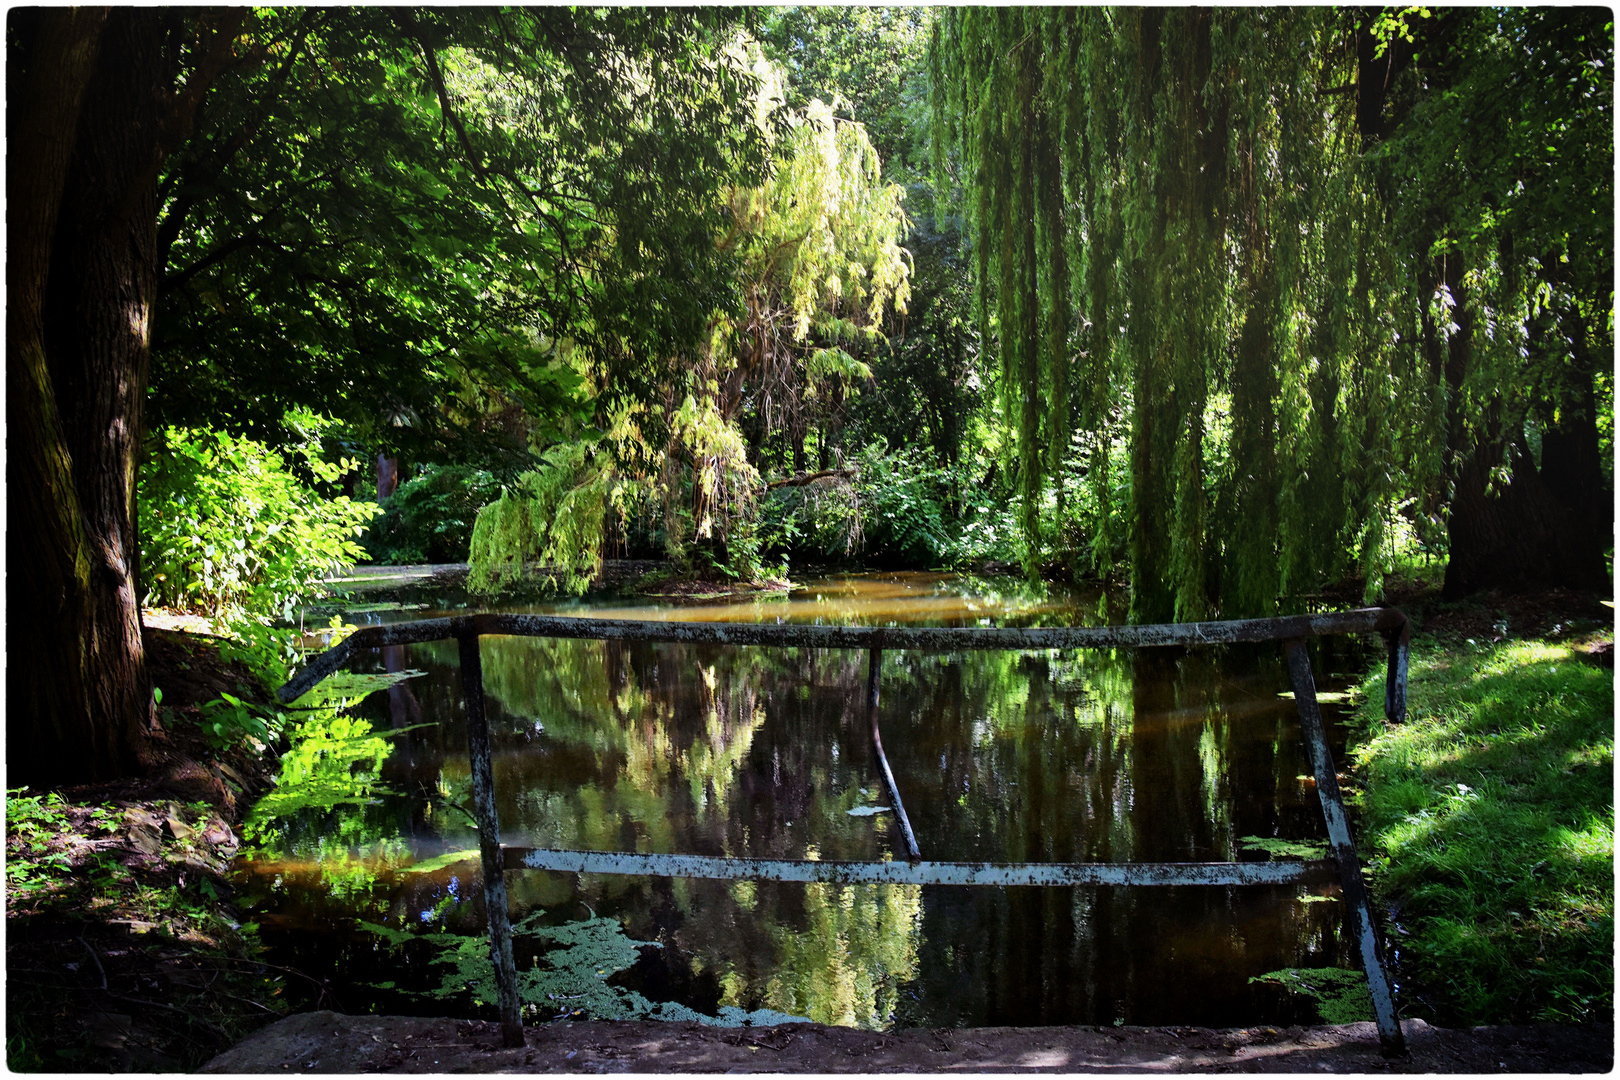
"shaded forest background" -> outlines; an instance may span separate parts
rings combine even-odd
[[[331,567],[358,558],[472,560],[474,585],[494,590],[536,570],[561,589],[583,589],[605,555],[667,555],[688,573],[752,581],[825,561],[928,567],[1012,564],[1029,576],[1122,583],[1132,621],[1228,618],[1301,610],[1347,579],[1375,603],[1388,573],[1415,560],[1444,563],[1446,594],[1555,585],[1608,590],[1613,571],[1613,28],[1607,9],[556,9],[81,9],[14,9],[8,17],[10,579],[10,732],[15,780],[101,779],[139,769],[156,717],[139,618],[142,601],[232,614],[262,642]]]

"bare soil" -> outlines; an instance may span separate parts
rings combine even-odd
[[[1581,1027],[1550,1025],[1441,1029],[1417,1020],[1405,1022],[1408,1056],[1391,1060],[1381,1057],[1373,1024],[1220,1030],[1188,1027],[912,1029],[883,1033],[805,1023],[766,1028],[724,1029],[684,1023],[570,1022],[527,1028],[524,1048],[504,1048],[496,1023],[447,1019],[339,1015],[326,1011],[300,1014],[275,1023],[203,1066],[204,1073],[418,1073],[483,1072],[673,1073],[706,1072],[861,1073],[888,1072],[1109,1072],[1566,1073],[1610,1071],[1613,1063],[1613,1025]]]

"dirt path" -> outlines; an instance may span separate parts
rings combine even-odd
[[[347,1016],[325,1011],[294,1015],[266,1028],[202,1067],[204,1073],[319,1073],[580,1072],[584,1073],[771,1072],[820,1073],[915,1072],[1239,1072],[1458,1073],[1608,1072],[1613,1066],[1614,1027],[1542,1025],[1442,1030],[1417,1019],[1404,1023],[1410,1056],[1389,1062],[1381,1057],[1373,1024],[1251,1029],[1046,1027],[1042,1028],[914,1029],[885,1034],[806,1023],[754,1029],[722,1029],[690,1024],[635,1022],[560,1023],[528,1028],[525,1048],[503,1049],[495,1023],[385,1016]]]

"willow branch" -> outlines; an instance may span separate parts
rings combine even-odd
[[[767,490],[783,487],[803,487],[822,479],[856,479],[860,471],[853,466],[835,469],[823,470],[813,473],[803,473],[792,477],[770,482],[766,486]]]

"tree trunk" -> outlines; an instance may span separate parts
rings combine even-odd
[[[1604,570],[1602,536],[1589,526],[1586,506],[1567,507],[1555,495],[1529,457],[1528,449],[1520,446],[1510,482],[1493,496],[1486,491],[1492,465],[1500,460],[1500,441],[1476,451],[1458,474],[1449,520],[1450,555],[1443,590],[1444,599],[1453,600],[1487,587],[1514,590],[1558,585],[1583,589],[1607,589],[1610,580]],[[1608,497],[1604,491],[1591,491],[1593,501]]]
[[[1560,335],[1575,344],[1570,387],[1562,396],[1555,418],[1543,432],[1541,464],[1537,468],[1521,431],[1500,432],[1481,441],[1456,472],[1448,524],[1449,558],[1443,590],[1445,599],[1456,599],[1484,588],[1519,590],[1550,586],[1605,590],[1612,586],[1604,565],[1604,547],[1612,540],[1613,500],[1601,470],[1593,383],[1594,366],[1580,320],[1566,316]],[[1488,494],[1492,467],[1502,460],[1505,445],[1514,449],[1511,479],[1504,489]]]
[[[38,785],[104,780],[139,768],[154,712],[141,636],[134,494],[150,348],[150,316],[156,293],[156,183],[171,80],[163,49],[163,14],[158,10],[121,8],[99,13],[57,9],[38,14],[32,28],[12,23],[12,59],[27,62],[16,83],[26,104],[11,111],[8,179],[13,249],[9,278],[15,322],[8,345],[9,444],[15,513],[8,540],[11,598],[9,735],[12,781]],[[76,131],[70,156],[60,135]]]
[[[398,488],[400,482],[398,462],[397,458],[382,454],[378,454],[377,461],[376,497],[379,501],[392,495]]]
[[[1575,327],[1576,358],[1586,386],[1579,399],[1563,402],[1562,419],[1544,438],[1542,469],[1535,468],[1521,431],[1504,431],[1497,415],[1489,416],[1479,436],[1470,436],[1463,423],[1461,402],[1464,382],[1472,366],[1472,298],[1463,287],[1464,269],[1459,255],[1444,258],[1441,274],[1456,304],[1453,316],[1458,328],[1444,345],[1444,377],[1448,391],[1447,477],[1452,491],[1447,528],[1449,555],[1442,596],[1451,601],[1487,587],[1514,590],[1551,586],[1603,589],[1610,585],[1603,563],[1603,549],[1612,529],[1612,499],[1602,487],[1596,447],[1595,402],[1590,392],[1592,366],[1585,344],[1584,327]],[[1515,453],[1510,482],[1491,492],[1491,473],[1510,445]]]

